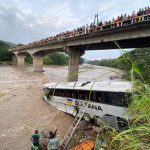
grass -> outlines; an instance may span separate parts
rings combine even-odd
[[[133,90],[131,100],[132,98],[132,101],[129,106],[127,113],[126,119],[128,123],[129,128],[119,132],[105,124],[104,129],[105,127],[105,132],[103,132],[103,128],[100,127],[100,128],[99,132],[97,136],[96,142],[97,144],[100,139],[103,139],[104,144],[105,142],[105,147],[101,146],[97,147],[95,147],[95,150],[97,150],[101,147],[106,150],[150,150],[150,85],[146,85],[144,79],[142,75],[131,59],[128,53],[124,54],[126,55],[123,55],[125,60],[127,64],[132,64],[132,67],[130,71],[130,79],[132,84]],[[122,54],[122,51],[120,47],[117,43],[118,42],[114,42],[118,47]],[[138,75],[139,79],[136,79]],[[131,119],[128,118],[133,118]]]

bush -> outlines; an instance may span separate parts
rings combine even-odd
[[[8,51],[8,49],[14,47],[15,45],[11,43],[2,41],[0,41],[0,61],[12,61],[12,56],[11,52]]]

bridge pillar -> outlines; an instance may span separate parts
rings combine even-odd
[[[16,54],[12,54],[12,63],[13,65],[17,65],[17,55]]]
[[[79,66],[80,56],[81,56],[83,51],[80,51],[80,50],[68,47],[67,48],[66,50],[69,55],[69,61],[68,76],[68,80],[69,82],[73,81],[77,81],[78,79],[78,74]]]
[[[25,55],[17,55],[17,65],[20,67],[24,66],[24,61]]]
[[[39,56],[33,55],[33,68],[34,72],[43,72],[43,56]]]

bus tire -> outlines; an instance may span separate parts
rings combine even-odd
[[[83,119],[88,122],[91,122],[92,119],[90,115],[86,113],[83,115]]]
[[[99,127],[100,126],[102,125],[102,120],[101,122],[99,118],[98,117],[96,123]]]

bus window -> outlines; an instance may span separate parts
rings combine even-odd
[[[123,95],[125,94],[121,93],[114,93],[114,97],[115,105],[119,106],[123,106],[123,102],[124,96]]]
[[[70,98],[73,98],[73,90],[69,90],[69,94]]]
[[[59,89],[55,89],[54,94],[55,96],[59,96]]]
[[[61,96],[64,97],[65,97],[65,90],[61,90]]]
[[[92,92],[93,94],[92,101],[97,102],[97,92],[93,91]]]
[[[63,93],[64,97],[68,97],[68,90],[64,89],[66,90],[63,90]]]
[[[82,92],[84,91],[80,92],[79,98],[83,100],[87,99],[86,98],[86,96],[84,92]]]
[[[105,99],[105,103],[108,104],[112,104],[113,94],[112,92],[106,92],[104,93]]]
[[[60,96],[61,94],[59,89],[57,92],[57,96]]]
[[[130,105],[131,97],[131,93],[124,93],[123,100],[123,106],[128,107],[129,103]]]
[[[102,92],[102,103],[105,103],[105,94],[106,93]]]
[[[101,102],[102,100],[102,93],[97,91],[92,91],[91,94],[91,100],[95,102]]]
[[[93,91],[89,91],[88,94],[88,100],[93,101]]]
[[[86,100],[88,100],[88,91],[84,91],[85,99]]]
[[[72,98],[77,99],[78,98],[77,94],[78,95],[76,90],[73,90],[72,97]]]
[[[66,94],[62,94],[69,98],[73,98],[73,90],[69,90],[71,89],[67,90],[64,91],[66,92],[62,92]],[[64,97],[64,96],[63,95],[63,97]]]
[[[97,92],[97,102],[103,102],[102,93],[103,92]]]

